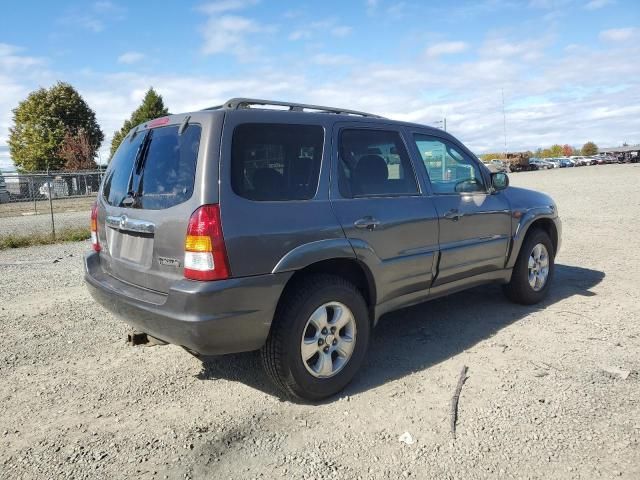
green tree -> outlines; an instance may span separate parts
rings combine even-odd
[[[133,127],[140,124],[156,118],[164,116],[168,114],[168,110],[164,105],[162,97],[151,87],[146,93],[141,105],[132,113],[130,118],[125,121],[121,129],[114,134],[111,145],[110,157],[112,157],[122,141]]]
[[[563,148],[560,144],[555,144],[551,146],[550,150],[552,155],[551,156],[552,158],[559,157],[563,155]]]
[[[13,125],[9,130],[9,145],[11,156],[19,171],[58,170],[64,167],[65,161],[61,154],[61,147],[68,132],[74,135],[81,131],[87,136],[91,149],[89,154],[93,159],[105,136],[96,121],[94,112],[75,89],[69,83],[59,82],[49,89],[41,88],[29,94],[13,111]]]
[[[598,146],[593,142],[589,141],[583,145],[581,151],[582,155],[589,156],[596,155],[598,152]]]

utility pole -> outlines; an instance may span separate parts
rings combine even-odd
[[[446,117],[442,117],[444,118],[441,120],[435,121],[434,124],[441,126],[442,126],[444,131],[446,132],[447,130],[447,122]]]
[[[507,143],[506,122],[505,104],[504,97],[504,88],[501,89],[502,95],[502,104],[503,122],[504,144],[504,158],[506,158],[507,150]]]

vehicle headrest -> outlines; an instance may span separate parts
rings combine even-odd
[[[356,166],[354,173],[355,179],[361,184],[375,184],[387,181],[388,179],[388,168],[384,159],[378,155],[369,154],[361,157]]]

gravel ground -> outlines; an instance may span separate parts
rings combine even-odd
[[[512,184],[548,191],[557,200],[564,225],[564,240],[552,293],[542,306],[524,307],[506,302],[497,286],[482,287],[385,316],[376,330],[365,368],[343,394],[317,406],[297,404],[279,398],[261,372],[255,353],[199,360],[177,347],[128,347],[124,340],[128,328],[92,302],[81,282],[81,256],[88,244],[68,244],[0,252],[0,478],[370,478],[640,478],[640,352],[638,290],[640,283],[640,195],[637,189],[640,165],[615,165],[512,174]],[[460,398],[457,438],[453,441],[449,425],[450,401],[463,364],[470,368]],[[407,431],[414,443],[397,440]]]

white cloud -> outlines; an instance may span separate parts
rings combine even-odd
[[[345,37],[349,35],[352,31],[352,27],[346,26],[335,26],[337,27],[333,27],[330,31],[331,35],[335,36],[336,37]]]
[[[240,59],[247,59],[256,53],[260,49],[253,43],[247,42],[247,36],[262,33],[271,33],[275,31],[275,27],[261,24],[253,20],[246,17],[233,15],[225,15],[221,16],[211,16],[202,29],[204,40],[202,51],[205,55],[226,54],[230,54],[234,55]]]
[[[585,9],[590,10],[594,10],[602,8],[613,3],[613,1],[611,0],[591,0],[585,4]]]
[[[315,54],[311,59],[312,62],[318,65],[329,66],[336,66],[354,64],[355,60],[352,56],[337,54],[339,55],[321,54]]]
[[[210,2],[199,6],[197,9],[202,12],[208,15],[212,15],[246,8],[257,4],[259,0],[217,0],[219,1]]]
[[[0,70],[9,70],[22,69],[38,65],[42,65],[44,63],[43,59],[29,56],[18,55],[22,49],[10,44],[0,43]]]
[[[532,149],[557,143],[581,144],[590,139],[602,146],[617,145],[622,139],[634,144],[640,142],[640,64],[628,60],[640,57],[640,45],[633,42],[602,44],[597,48],[576,46],[564,52],[542,33],[531,37],[521,34],[514,38],[489,35],[481,44],[478,54],[464,57],[461,63],[443,65],[439,56],[393,60],[368,62],[340,53],[334,54],[308,50],[296,57],[291,52],[274,60],[273,64],[253,62],[235,67],[233,72],[210,75],[143,73],[132,70],[115,74],[97,70],[67,73],[64,78],[76,87],[94,110],[106,137],[101,152],[106,159],[112,134],[138,105],[147,87],[152,86],[162,95],[171,112],[191,111],[222,103],[231,97],[252,96],[322,104],[373,112],[396,119],[432,124],[446,115],[449,130],[477,153],[501,148],[502,136],[501,89],[504,88],[507,110],[508,147],[513,150]],[[16,46],[0,44],[0,148],[6,145],[12,110],[32,89],[53,84],[62,75],[49,71],[50,60],[33,57]],[[265,26],[243,17],[223,15],[211,18],[233,18],[226,24],[227,30],[240,26],[243,33],[239,38],[224,38],[213,44],[215,52],[251,49],[253,35],[258,41]]]
[[[468,46],[465,42],[459,41],[453,41],[447,42],[436,43],[430,46],[426,50],[426,55],[430,57],[434,57],[442,55],[460,53],[466,50]]]
[[[118,62],[124,64],[133,64],[139,62],[145,58],[145,55],[139,52],[134,51],[130,51],[124,53],[117,58]]]
[[[335,37],[342,38],[352,34],[353,28],[349,26],[341,24],[334,18],[330,18],[306,23],[301,26],[288,35],[288,39],[294,41],[310,39],[317,35],[321,35],[327,33]]]
[[[626,28],[620,28],[604,30],[600,32],[599,37],[602,40],[614,42],[619,42],[628,40],[635,36],[636,30],[633,28],[630,27]]]
[[[77,27],[96,33],[100,33],[106,29],[109,23],[125,19],[126,9],[110,1],[98,1],[90,5],[83,7],[82,9],[76,8],[68,10],[58,21],[64,25],[68,26]]]
[[[544,49],[552,42],[550,37],[546,37],[542,35],[532,40],[527,39],[518,41],[512,41],[503,37],[489,36],[480,48],[479,52],[481,56],[494,59],[512,57],[517,57],[528,62],[538,60],[544,56]]]

